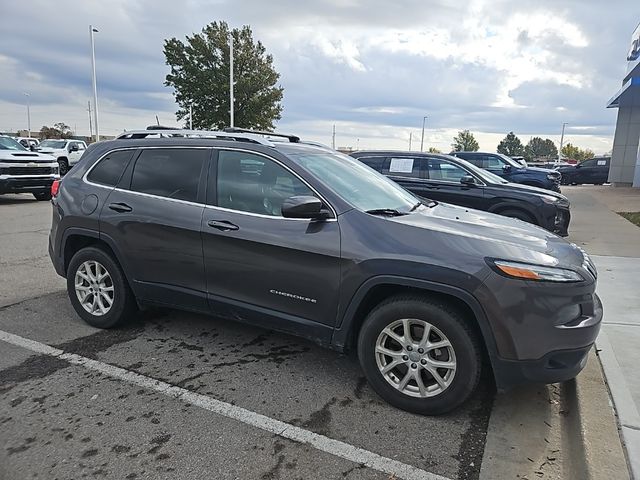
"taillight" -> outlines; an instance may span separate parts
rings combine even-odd
[[[55,180],[54,180],[51,186],[51,195],[52,197],[56,197],[58,194],[59,189],[60,185],[60,181],[61,180],[57,179]]]

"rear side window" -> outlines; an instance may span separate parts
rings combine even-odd
[[[130,190],[175,199],[193,202],[197,201],[200,178],[203,165],[210,154],[210,149],[198,149],[177,148],[173,149],[152,149],[144,150],[138,158],[133,171]]]
[[[95,166],[90,172],[87,178],[90,182],[96,183],[108,186],[116,186],[133,153],[133,150],[114,151],[110,153],[101,160]]]
[[[359,157],[358,160],[377,171],[380,172],[382,171],[384,161],[385,157]]]
[[[426,159],[421,158],[391,157],[388,162],[388,166],[382,173],[393,176],[419,178],[424,178],[424,172],[426,169]]]

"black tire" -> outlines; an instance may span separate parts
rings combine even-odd
[[[481,348],[476,335],[460,313],[449,305],[417,295],[401,295],[386,300],[369,313],[359,333],[358,342],[358,354],[361,366],[369,383],[377,394],[393,406],[414,413],[426,415],[440,415],[455,409],[471,396],[479,382],[482,364],[481,359]],[[400,391],[386,380],[378,366],[375,350],[378,338],[384,328],[401,319],[425,320],[447,337],[455,354],[456,369],[450,384],[438,394],[428,397],[411,396]]]
[[[521,220],[532,224],[537,225],[537,223],[533,217],[525,211],[516,209],[507,209],[499,212],[500,215]]]
[[[51,193],[47,191],[42,191],[44,192],[34,192],[33,195],[36,200],[41,201],[46,201],[51,199]]]
[[[122,323],[132,316],[137,310],[136,302],[121,268],[111,255],[96,247],[87,247],[80,250],[72,257],[67,270],[67,291],[72,304],[77,314],[87,323],[92,326],[105,329],[114,327]],[[86,310],[81,304],[76,292],[75,283],[76,273],[82,264],[88,261],[96,261],[104,267],[110,276],[113,289],[113,302],[107,313],[102,315],[95,315]]]
[[[59,173],[60,177],[64,176],[69,170],[69,164],[67,159],[65,158],[60,158],[59,160],[58,158],[59,169]]]

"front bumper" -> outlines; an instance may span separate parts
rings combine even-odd
[[[505,391],[518,385],[530,383],[540,383],[547,384],[564,382],[575,378],[582,370],[586,364],[588,355],[592,345],[576,349],[561,350],[550,352],[538,360],[518,361],[498,359],[492,363],[496,380],[496,385],[499,391]]]
[[[23,176],[19,175],[14,176],[10,175],[0,175],[0,194],[11,193],[34,193],[50,191],[51,186],[54,180],[59,179],[58,175],[52,174],[50,175],[36,175],[32,176],[26,175]]]

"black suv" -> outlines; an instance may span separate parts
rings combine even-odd
[[[485,211],[519,219],[542,227],[562,236],[567,236],[570,219],[570,202],[564,195],[539,188],[509,182],[464,160],[450,156],[427,153],[392,151],[360,151],[349,154],[392,179],[411,192],[421,197]]]
[[[451,152],[450,155],[458,157],[468,161],[478,167],[484,169],[501,177],[510,182],[537,187],[554,191],[560,193],[561,174],[554,170],[535,167],[524,166],[515,160],[505,155],[496,153],[474,152],[463,152]]]
[[[591,159],[585,160],[578,164],[574,165],[566,165],[556,168],[562,175],[562,184],[567,185],[591,184],[602,185],[608,181],[611,157],[596,157]]]
[[[383,175],[349,156],[284,135],[285,142],[246,131],[206,132],[176,130],[161,133],[138,131],[90,146],[75,168],[53,186],[53,222],[48,244],[56,271],[67,279],[68,296],[75,310],[88,324],[105,329],[117,325],[145,305],[161,305],[222,316],[299,335],[338,350],[355,349],[370,384],[380,396],[400,408],[425,414],[439,414],[453,409],[470,396],[478,383],[483,365],[490,367],[500,390],[521,382],[560,382],[574,377],[583,367],[600,327],[602,308],[596,294],[596,270],[583,250],[540,228],[513,219],[481,213],[446,204],[425,203]]]

